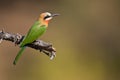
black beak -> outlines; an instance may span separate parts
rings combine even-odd
[[[61,14],[53,14],[50,16],[54,17],[55,16],[59,16]]]

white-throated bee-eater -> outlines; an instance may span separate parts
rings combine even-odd
[[[14,62],[13,63],[15,66],[17,62],[20,57],[25,49],[27,44],[31,43],[35,41],[37,39],[42,35],[44,34],[42,33],[45,33],[48,26],[49,21],[55,16],[58,16],[60,14],[52,14],[48,12],[47,12],[40,14],[40,17],[38,19],[32,26],[29,30],[27,34],[24,38],[20,44],[20,48],[21,48],[16,57],[15,58]]]

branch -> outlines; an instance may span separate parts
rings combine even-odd
[[[56,51],[54,47],[52,47],[52,44],[44,42],[45,41],[39,40],[37,40],[31,43],[26,45],[26,46],[34,49],[39,50],[39,51],[44,53],[50,57],[50,59],[52,59],[56,56],[55,53]],[[17,33],[18,34],[14,34],[6,32],[2,30],[1,32],[0,30],[0,43],[4,40],[13,42],[16,44],[14,45],[19,45],[23,39],[25,37],[21,35]]]

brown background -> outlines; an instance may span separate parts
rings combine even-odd
[[[53,44],[57,51],[57,57],[52,61],[45,55],[31,48],[27,48],[16,66],[13,66],[12,63],[16,55],[19,50],[19,46],[15,47],[13,43],[5,41],[0,44],[0,80],[120,80],[120,0],[0,0],[0,30],[4,28],[6,32],[18,33],[24,35],[26,34],[28,30],[38,17],[40,13],[48,11],[53,13],[57,13],[62,14],[58,17],[55,17],[50,23],[47,31],[40,39]]]

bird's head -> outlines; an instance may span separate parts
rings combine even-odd
[[[48,12],[45,12],[40,14],[40,19],[39,17],[40,22],[41,22],[46,25],[48,25],[49,22],[54,16],[58,16],[60,14],[52,14]]]

